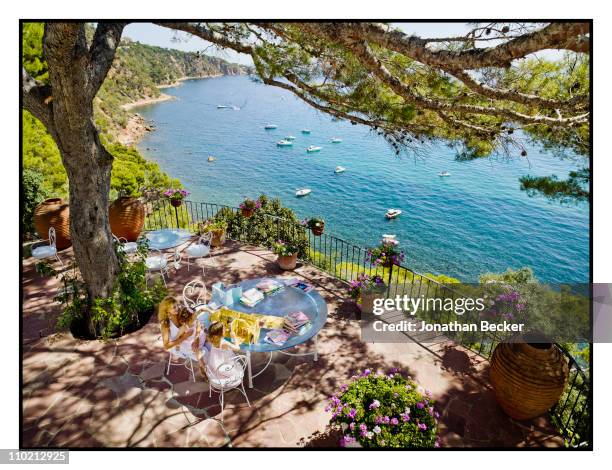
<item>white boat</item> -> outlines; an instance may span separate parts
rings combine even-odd
[[[399,244],[399,240],[397,240],[396,235],[392,234],[383,234],[382,237],[382,243],[385,244],[390,245],[394,245],[394,246]]]
[[[285,140],[292,141],[296,139],[295,136],[290,135],[288,136],[287,136],[283,139]]]
[[[275,124],[268,124],[263,127],[267,130],[270,130],[277,129],[278,126]]]
[[[210,162],[214,162],[216,159],[216,157],[212,156],[208,156],[207,161]]]
[[[318,152],[322,150],[322,147],[310,145],[306,150],[309,154],[310,153]]]
[[[331,143],[341,143],[342,141],[342,139],[340,138],[332,138],[331,141]]]
[[[301,132],[304,134],[310,134],[311,132],[311,130],[309,129],[303,129]]]
[[[447,177],[451,176],[451,173],[447,172],[448,171],[444,171],[437,174],[439,175],[437,176],[442,177]]]
[[[342,166],[337,166],[335,169],[335,173],[341,173],[347,170],[346,169],[346,168]]]
[[[229,107],[225,105],[217,105],[217,109],[225,109]]]
[[[303,197],[311,193],[312,191],[311,189],[307,188],[302,188],[304,189],[300,189],[296,190],[296,194],[295,192],[296,197]]]
[[[385,215],[386,218],[389,219],[393,219],[401,215],[402,211],[398,209],[388,209],[388,210]]]
[[[294,142],[287,140],[284,139],[277,142],[277,146],[283,147],[292,146]]]

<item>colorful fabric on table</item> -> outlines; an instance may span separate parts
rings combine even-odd
[[[258,342],[261,328],[269,329],[282,328],[284,322],[284,318],[275,316],[255,313],[247,313],[234,310],[224,307],[210,314],[210,322],[218,321],[224,324],[226,332],[233,332],[241,343],[254,344]]]

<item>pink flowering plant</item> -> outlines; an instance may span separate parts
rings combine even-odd
[[[280,256],[291,256],[299,252],[299,246],[293,242],[278,240],[273,244],[272,248],[274,253]]]
[[[358,300],[362,295],[364,291],[368,291],[373,290],[384,287],[384,282],[382,277],[378,275],[370,276],[362,272],[357,275],[357,277],[349,282],[349,296],[353,299]]]
[[[405,255],[403,251],[397,248],[397,246],[391,243],[383,243],[377,247],[371,248],[366,252],[366,260],[375,266],[381,265],[387,267],[394,264],[397,265],[401,264],[404,260]]]
[[[173,189],[171,188],[166,190],[163,194],[164,196],[170,200],[176,200],[181,201],[190,194],[187,190],[181,189]]]
[[[261,203],[260,199],[254,200],[247,198],[246,197],[242,203],[240,203],[239,208],[242,210],[256,210],[260,208],[261,208]]]
[[[330,424],[344,432],[338,444],[342,447],[358,444],[365,448],[430,448],[439,446],[437,435],[438,431],[437,420],[439,416],[434,407],[434,402],[431,398],[431,393],[418,386],[410,377],[406,378],[395,369],[387,374],[373,374],[371,370],[368,369],[352,377],[350,383],[342,386],[339,394],[332,396],[325,410],[332,413]]]

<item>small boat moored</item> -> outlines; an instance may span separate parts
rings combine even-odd
[[[447,172],[449,171],[444,171],[437,174],[439,175],[437,176],[442,177],[447,177],[451,176],[451,173]]]
[[[217,105],[217,109],[225,109],[229,107],[226,105]]]
[[[212,156],[208,156],[207,161],[210,162],[214,162],[216,159],[216,157]]]
[[[340,138],[332,138],[331,141],[331,143],[341,143],[342,141],[342,139]]]
[[[307,188],[302,188],[304,189],[300,189],[296,190],[296,194],[295,192],[296,197],[303,197],[311,193],[312,191],[311,189]]]
[[[284,140],[291,141],[295,140],[296,138],[295,136],[289,135],[284,138]]]
[[[278,126],[275,124],[266,124],[264,128],[267,130],[270,130],[277,129]]]
[[[310,153],[318,152],[322,150],[322,147],[310,145],[306,150],[309,154]]]
[[[304,134],[310,134],[311,132],[311,130],[309,129],[303,129],[301,132]]]
[[[346,171],[346,168],[342,166],[338,166],[336,167],[334,172],[337,173],[344,173],[342,172]]]
[[[393,219],[401,215],[402,211],[398,209],[388,209],[388,210],[385,215],[386,218],[389,219]]]
[[[395,246],[399,244],[399,240],[397,240],[396,235],[392,234],[383,234],[382,237],[382,243],[387,245],[391,245]]]
[[[292,146],[294,142],[284,139],[277,142],[277,146],[284,147]]]

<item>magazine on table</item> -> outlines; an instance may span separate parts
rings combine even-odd
[[[256,285],[256,288],[264,294],[267,295],[271,295],[279,291],[284,288],[284,284],[276,280],[272,279],[264,279]]]
[[[264,299],[264,296],[262,292],[255,288],[251,288],[244,292],[243,293],[240,299],[241,303],[242,303],[250,307],[254,306]]]
[[[313,288],[314,287],[310,284],[301,280],[297,279],[291,279],[287,281],[286,280],[285,285],[301,290],[306,293],[310,292]]]

